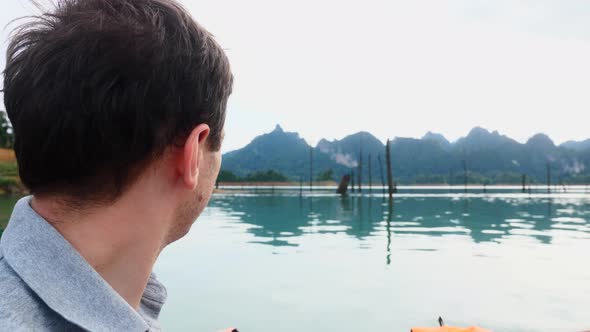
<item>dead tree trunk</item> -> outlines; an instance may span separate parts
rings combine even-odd
[[[467,163],[465,159],[463,159],[462,164],[463,162],[464,178],[464,192],[467,193],[468,183],[468,176]]]
[[[362,191],[362,149],[361,147],[359,154],[358,174],[358,192],[361,193]]]
[[[369,193],[372,193],[372,177],[371,160],[371,154],[368,154],[368,177]]]
[[[346,195],[348,187],[350,180],[350,175],[344,175],[341,180],[341,181],[337,190],[337,193],[344,196],[345,195]]]
[[[546,166],[547,176],[547,193],[551,193],[551,172],[550,165],[548,162]]]
[[[312,191],[313,185],[313,149],[310,145],[310,175],[309,190]]]
[[[303,186],[304,178],[302,174],[300,177],[300,196],[302,196],[303,188]]]
[[[385,179],[384,175],[382,162],[381,155],[378,155],[378,162],[380,170],[380,174],[382,186],[382,190],[384,197],[385,195]]]
[[[393,183],[393,178],[391,166],[391,161],[390,142],[388,138],[386,145],[386,162],[387,168],[388,188],[388,193],[390,201],[393,197],[393,190],[394,192]]]

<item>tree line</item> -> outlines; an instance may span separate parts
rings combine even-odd
[[[275,170],[271,170],[259,171],[251,173],[246,176],[241,177],[230,171],[222,169],[219,174],[217,181],[220,183],[225,183],[232,182],[230,183],[251,182],[289,182],[298,181],[301,179],[291,179],[285,175],[280,172]],[[334,172],[331,168],[323,172],[322,172],[316,177],[315,181],[321,182],[324,181],[334,181]]]

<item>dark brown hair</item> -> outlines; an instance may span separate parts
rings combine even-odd
[[[149,162],[160,156],[168,146],[182,142],[196,125],[203,123],[210,125],[209,149],[219,151],[227,103],[233,79],[226,56],[211,34],[196,23],[182,7],[172,0],[58,0],[55,9],[34,18],[14,31],[7,52],[7,62],[4,74],[4,98],[6,110],[14,128],[14,144],[21,179],[33,194],[56,193],[84,201],[101,202],[114,201],[132,183]]]

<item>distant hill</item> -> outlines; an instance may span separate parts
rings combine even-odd
[[[586,139],[588,140],[580,141],[568,141],[560,145],[562,147],[578,151],[590,150],[590,139]]]
[[[441,134],[435,133],[428,131],[422,138],[422,140],[427,141],[433,141],[438,143],[441,147],[445,149],[449,149],[451,147],[451,143]]]
[[[257,137],[245,147],[241,149],[229,152],[223,155],[222,169],[229,171],[239,176],[243,177],[258,171],[275,170],[285,175],[293,181],[297,181],[302,178],[307,181],[309,174],[310,147],[306,141],[300,137],[298,133],[290,132],[285,132],[278,124],[272,132]],[[347,172],[348,167],[339,164],[335,161],[331,159],[330,155],[323,153],[319,153],[317,147],[313,149],[313,158],[316,165],[314,175],[315,177],[322,171],[328,169],[332,169],[339,174],[343,174]]]
[[[358,159],[360,154],[363,154],[364,158],[371,154],[374,157],[384,152],[384,146],[382,142],[370,133],[366,132],[361,132],[347,136],[340,140],[335,140],[330,142],[326,140],[321,140],[318,144],[316,148],[322,153],[328,154],[331,158],[333,160],[342,165],[349,167],[354,167],[358,166]]]
[[[429,132],[420,139],[397,137],[392,140],[391,147],[394,178],[401,184],[432,183],[463,183],[464,165],[467,166],[469,183],[520,183],[523,173],[532,181],[542,183],[546,182],[547,164],[550,168],[553,182],[590,183],[590,140],[582,142],[567,142],[557,147],[550,138],[543,134],[537,134],[522,144],[496,131],[492,132],[478,126],[452,144],[443,135]],[[362,154],[362,180],[367,183],[369,176],[369,156],[371,160],[371,173],[373,183],[381,183],[381,171],[385,172],[384,165],[385,143],[366,131],[347,136],[340,140],[320,140],[316,147],[312,147],[296,133],[285,131],[278,125],[272,132],[257,137],[244,148],[224,154],[222,169],[243,177],[256,172],[274,170],[294,181],[301,179],[308,181],[310,168],[310,150],[313,156],[313,178],[326,171],[332,170],[336,181],[343,175],[355,172],[355,179],[358,175],[359,158]],[[380,167],[379,159],[383,160]]]
[[[369,177],[368,165],[370,157],[372,180],[377,183],[381,182],[379,178],[380,171],[378,161],[379,156],[385,160],[382,156],[385,152],[384,144],[374,136],[367,132],[361,132],[347,136],[340,140],[336,140],[329,142],[325,140],[321,140],[316,147],[319,153],[329,155],[331,160],[337,163],[339,172],[335,172],[339,178],[344,173],[348,173],[352,171],[355,173],[355,181],[358,181],[358,173],[359,159],[362,155],[363,160],[362,181],[368,181]],[[328,168],[329,166],[318,165],[318,167]]]

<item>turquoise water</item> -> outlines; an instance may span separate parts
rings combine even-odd
[[[231,326],[247,331],[409,331],[410,327],[420,325],[435,326],[437,317],[442,316],[448,324],[463,325],[477,324],[498,331],[579,331],[590,328],[590,267],[588,260],[590,245],[590,198],[587,188],[569,189],[567,193],[543,194],[541,188],[531,195],[508,188],[491,188],[484,194],[481,189],[472,189],[469,194],[437,188],[421,189],[403,188],[391,205],[378,194],[342,198],[326,190],[300,193],[298,189],[278,190],[268,188],[248,192],[217,194],[186,237],[168,247],[162,254],[154,270],[167,286],[169,297],[160,318],[166,331],[214,331]],[[16,197],[0,197],[0,229],[7,218]]]
[[[379,195],[341,198],[328,192],[303,193],[301,198],[298,191],[273,191],[268,190],[239,194],[217,194],[187,236],[164,250],[155,270],[168,288],[169,298],[161,317],[163,325],[169,331],[215,331],[232,325],[246,331],[407,331],[413,326],[435,326],[437,317],[442,316],[448,324],[465,325],[476,324],[498,331],[577,331],[590,328],[590,267],[588,260],[590,245],[590,197],[581,190],[560,194],[522,194],[509,190],[497,190],[486,193],[447,193],[442,190],[408,190],[396,196],[392,207]]]

